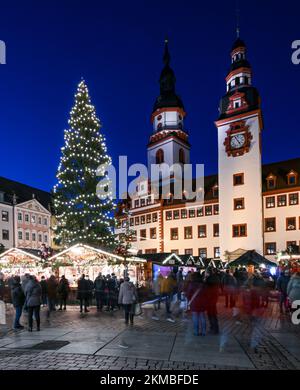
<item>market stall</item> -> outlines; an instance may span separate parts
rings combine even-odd
[[[15,248],[11,248],[0,254],[0,270],[4,275],[6,279],[12,276],[17,275],[21,276],[27,273],[37,276],[38,280],[42,276],[48,277],[51,275],[52,271],[51,267],[47,266],[47,264],[41,257],[38,250]]]
[[[86,275],[92,280],[94,280],[100,272],[105,275],[114,273],[118,279],[123,278],[125,269],[132,282],[136,283],[142,280],[143,276],[143,271],[140,265],[144,262],[142,259],[133,258],[129,258],[125,261],[123,257],[102,249],[83,244],[76,244],[49,258],[49,263],[51,263],[53,268],[57,268],[59,277],[63,275],[68,279],[71,287],[76,287],[78,280],[82,274]]]
[[[229,267],[247,267],[247,269],[249,273],[253,273],[255,269],[270,269],[270,270],[275,268],[276,269],[278,265],[274,262],[267,259],[263,256],[258,253],[254,250],[250,250],[248,251],[247,251],[235,260],[231,261],[226,265]]]

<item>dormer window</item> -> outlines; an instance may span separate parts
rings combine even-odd
[[[271,190],[276,188],[276,176],[275,176],[272,174],[271,174],[266,178],[267,184],[267,189]]]
[[[215,185],[212,190],[213,192],[213,196],[214,198],[218,198],[219,193],[218,192],[218,185]]]
[[[298,173],[295,171],[291,170],[287,175],[287,181],[288,185],[293,186],[291,185],[296,185],[298,181]]]

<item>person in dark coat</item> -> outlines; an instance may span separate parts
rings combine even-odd
[[[225,296],[225,306],[227,309],[230,304],[230,308],[236,307],[235,306],[236,302],[237,290],[237,281],[235,277],[231,274],[229,269],[227,269],[221,280],[222,288],[223,292]]]
[[[21,280],[19,276],[14,276],[11,291],[12,302],[16,312],[14,322],[14,328],[15,330],[22,329],[25,327],[20,324],[20,320],[22,313],[23,308],[25,301],[25,295],[21,286]]]
[[[42,276],[41,279],[40,283],[42,290],[42,305],[45,307],[47,304],[47,283],[44,276]]]
[[[55,305],[56,305],[57,295],[57,290],[58,284],[56,279],[54,275],[51,275],[49,279],[47,281],[47,288],[48,308],[48,312],[47,314],[49,318],[51,312],[56,310]]]
[[[280,301],[279,299],[280,312],[283,313],[283,306],[285,307],[285,311],[288,312],[287,290],[287,287],[290,280],[290,274],[289,270],[284,270],[286,271],[282,272],[281,273],[278,279],[277,278],[276,288],[280,293]]]
[[[105,298],[104,293],[105,285],[105,281],[101,273],[99,273],[94,282],[94,286],[96,302],[97,306],[97,311],[101,311],[103,307]]]
[[[210,332],[214,334],[219,334],[219,326],[217,314],[217,303],[219,295],[220,289],[220,280],[216,269],[212,269],[206,278],[207,296],[207,312],[210,325]]]
[[[94,282],[90,279],[88,275],[86,277],[88,288],[88,306],[92,306],[93,294],[94,286]]]
[[[186,294],[189,302],[190,309],[192,313],[192,316],[194,328],[194,335],[199,336],[197,335],[205,336],[206,332],[206,323],[205,312],[207,308],[207,288],[202,279],[201,275],[198,273],[194,273],[191,281],[188,286]],[[201,330],[199,333],[199,326],[201,322]]]
[[[77,298],[80,302],[80,313],[82,313],[83,311],[83,305],[84,307],[84,312],[88,312],[90,311],[87,309],[88,305],[89,295],[89,282],[85,279],[85,275],[84,273],[78,281],[78,285]]]
[[[4,274],[2,273],[0,273],[0,300],[4,301],[2,300],[4,300],[5,289]]]
[[[66,310],[66,304],[68,297],[70,289],[68,280],[66,279],[64,275],[63,274],[57,288],[58,296],[59,296],[60,306],[59,310],[62,310],[62,306],[64,306],[63,310]]]
[[[37,280],[35,276],[31,275],[29,278],[29,280],[26,284],[25,291],[25,304],[28,309],[28,320],[29,326],[28,331],[32,332],[33,324],[33,315],[34,315],[37,325],[37,331],[40,331],[40,316],[41,294],[41,287]]]
[[[118,304],[123,305],[125,317],[125,324],[128,325],[130,319],[130,324],[133,325],[134,319],[135,305],[137,301],[137,292],[135,287],[133,283],[131,282],[129,277],[125,277],[123,283],[121,284],[118,299]]]

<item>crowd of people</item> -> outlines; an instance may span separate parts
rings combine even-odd
[[[270,298],[274,297],[278,298],[280,313],[291,311],[291,303],[300,299],[300,273],[290,274],[290,270],[284,270],[277,279],[267,271],[256,270],[252,273],[248,273],[246,268],[219,270],[215,268],[210,268],[204,271],[189,272],[185,276],[182,268],[170,272],[165,278],[160,273],[152,284],[152,298],[149,302],[153,303],[153,320],[160,319],[159,312],[163,304],[167,321],[174,322],[175,313],[186,313],[191,312],[193,323],[194,334],[204,336],[207,332],[207,318],[210,327],[209,332],[213,334],[219,334],[219,324],[217,306],[220,296],[224,296],[224,304],[226,308],[232,309],[232,314],[238,324],[240,320],[242,312],[250,317],[254,315],[255,310],[268,307]],[[5,285],[9,288],[12,303],[15,309],[14,329],[24,329],[20,322],[23,311],[28,314],[28,330],[32,332],[34,319],[36,323],[36,329],[40,331],[40,310],[42,306],[47,308],[48,319],[55,310],[66,311],[70,290],[69,282],[64,275],[59,279],[52,274],[47,280],[43,275],[39,281],[34,275],[13,276],[4,281],[4,275],[0,273],[0,300],[4,300]],[[102,275],[100,272],[94,281],[84,274],[79,278],[76,297],[79,302],[80,313],[88,313],[94,298],[98,312],[104,310],[112,312],[123,307],[126,324],[133,324],[139,301],[138,290],[128,277],[117,279],[116,275]]]

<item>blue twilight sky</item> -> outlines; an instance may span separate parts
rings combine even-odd
[[[146,146],[151,131],[150,116],[154,100],[159,91],[158,79],[162,68],[163,40],[167,33],[170,43],[171,63],[177,78],[177,92],[182,97],[187,113],[186,126],[190,134],[192,162],[205,163],[205,174],[217,173],[217,134],[214,122],[218,114],[218,101],[225,91],[225,77],[230,64],[230,49],[235,37],[235,1],[163,0],[94,1],[90,0],[0,0],[0,39],[5,41],[7,48],[7,65],[0,65],[0,126],[1,134],[0,175],[47,190],[53,186],[63,140],[63,136],[76,87],[81,77],[85,78],[102,124],[109,151],[115,162],[119,155],[128,155],[129,163],[146,161]],[[291,63],[291,42],[300,38],[300,1],[287,0],[283,3],[271,0],[240,1],[241,37],[246,43],[254,75],[253,80],[261,95],[265,129],[263,135],[263,162],[271,162],[300,156],[299,96],[300,92],[300,65],[296,66]]]

